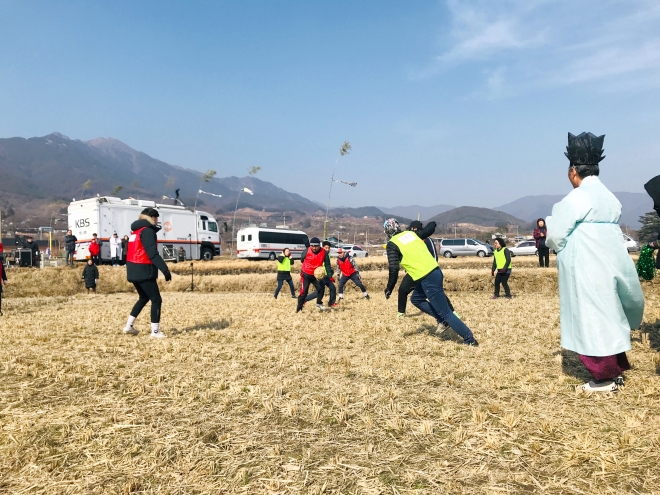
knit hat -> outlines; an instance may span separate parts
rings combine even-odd
[[[320,246],[320,242],[319,238],[315,237],[314,237],[309,240],[310,246]]]
[[[417,220],[415,220],[411,222],[408,228],[409,228],[409,230],[417,229],[421,229],[423,226],[422,222]]]

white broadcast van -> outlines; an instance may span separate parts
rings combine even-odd
[[[264,259],[275,260],[282,252],[286,248],[290,249],[292,259],[298,259],[305,247],[309,247],[309,238],[305,232],[296,230],[290,230],[279,228],[272,228],[258,227],[253,225],[239,230],[237,234],[237,257],[249,259]]]
[[[219,256],[221,252],[221,241],[217,222],[210,213],[189,210],[181,206],[158,204],[152,201],[128,199],[123,200],[115,197],[95,197],[70,203],[68,210],[68,225],[77,239],[74,260],[83,261],[91,258],[88,249],[94,233],[103,241],[100,254],[101,260],[111,260],[109,239],[116,232],[119,238],[131,234],[130,225],[138,219],[140,212],[147,207],[157,208],[160,215],[158,220],[162,227],[157,236],[159,251],[165,260],[181,260],[180,247],[185,251],[185,260],[212,260],[214,256]]]

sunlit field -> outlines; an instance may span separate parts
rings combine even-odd
[[[123,268],[101,267],[98,295],[86,295],[77,269],[10,270],[0,323],[0,493],[179,493],[342,493],[347,494],[466,493],[660,494],[660,382],[657,351],[660,347],[660,289],[656,283],[644,283],[646,298],[645,326],[634,334],[626,387],[616,394],[587,395],[575,389],[590,377],[575,354],[560,349],[556,269],[537,269],[535,258],[515,258],[511,283],[514,300],[491,300],[490,260],[466,259],[442,260],[448,295],[481,344],[479,348],[464,347],[450,330],[436,336],[434,321],[408,304],[408,317],[397,320],[395,295],[388,301],[383,295],[387,274],[383,257],[357,261],[372,297],[368,302],[349,282],[341,308],[321,314],[311,302],[299,315],[286,287],[275,301],[274,262],[221,261],[195,264],[197,292],[183,292],[190,282],[189,264],[173,265],[174,281],[163,285],[163,342],[149,339],[148,308],[136,322],[137,338],[120,333],[136,295],[125,281]]]

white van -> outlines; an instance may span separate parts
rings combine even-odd
[[[264,259],[275,260],[282,252],[286,248],[290,249],[292,259],[298,259],[305,247],[309,247],[309,238],[304,231],[267,228],[251,226],[239,230],[237,234],[237,257],[247,259]]]
[[[162,227],[157,236],[159,252],[165,260],[179,260],[179,251],[182,247],[186,260],[210,260],[221,253],[221,241],[217,222],[211,214],[205,212],[188,210],[181,206],[158,204],[152,201],[128,199],[123,200],[115,197],[95,197],[70,203],[68,210],[68,225],[77,239],[74,259],[82,262],[91,257],[88,249],[92,239],[92,234],[96,233],[102,242],[100,256],[102,260],[111,260],[109,238],[116,232],[119,238],[131,234],[130,225],[137,220],[142,209],[149,207],[157,209],[160,215],[158,220]]]

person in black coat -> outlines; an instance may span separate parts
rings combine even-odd
[[[127,254],[129,237],[126,235],[124,235],[121,241],[122,257],[122,265],[126,265]]]
[[[88,258],[87,264],[84,268],[82,274],[82,278],[85,283],[85,286],[88,292],[96,292],[96,287],[99,274],[97,266],[93,264],[92,260]]]
[[[158,271],[163,273],[166,281],[170,281],[172,277],[167,265],[158,252],[157,241],[157,233],[161,228],[157,225],[159,214],[155,208],[145,208],[141,213],[138,220],[131,225],[131,234],[128,243],[126,268],[128,281],[133,283],[139,295],[139,299],[132,309],[123,332],[132,335],[137,335],[138,331],[134,328],[133,324],[146,304],[151,300],[151,338],[165,338],[159,327],[162,301],[157,283]]]
[[[39,258],[39,250],[37,242],[33,240],[32,236],[28,236],[26,242],[22,245],[26,249],[30,249],[32,253],[31,252],[32,260],[32,266],[38,266]]]
[[[72,234],[72,230],[68,230],[67,234],[64,238],[66,258],[66,265],[69,266],[69,263],[73,268],[74,262],[73,257],[75,252],[77,237]]]
[[[2,298],[3,286],[7,286],[7,278],[3,263],[1,261],[0,264],[0,315],[2,315]]]

